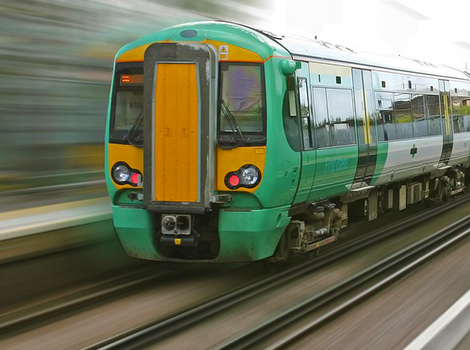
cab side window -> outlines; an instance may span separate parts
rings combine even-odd
[[[298,81],[299,103],[300,109],[302,129],[303,141],[303,148],[307,150],[312,148],[311,122],[310,115],[310,106],[309,102],[308,93],[307,78],[299,78]]]

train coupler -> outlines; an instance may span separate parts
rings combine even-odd
[[[161,235],[160,238],[160,245],[165,246],[170,246],[193,247],[197,246],[198,242],[198,240],[193,236],[185,236],[165,235]]]

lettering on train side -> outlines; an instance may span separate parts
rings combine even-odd
[[[325,163],[325,173],[332,173],[334,172],[346,170],[348,167],[348,159],[346,158],[342,158],[338,159],[327,159]]]

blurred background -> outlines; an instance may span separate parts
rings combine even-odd
[[[126,43],[144,35],[181,22],[220,19],[234,21],[280,33],[288,33],[311,37],[316,35],[323,40],[345,45],[364,51],[403,55],[429,61],[445,63],[464,70],[470,63],[470,40],[466,26],[470,7],[468,1],[452,0],[437,4],[422,0],[410,2],[399,0],[331,0],[327,1],[297,0],[223,0],[137,0],[133,1],[117,0],[0,0],[0,211],[6,211],[16,201],[19,206],[37,205],[45,202],[107,195],[104,186],[103,144],[105,123],[113,58],[118,49]]]

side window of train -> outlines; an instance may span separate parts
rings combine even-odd
[[[292,76],[288,76],[286,79],[286,91],[283,102],[283,119],[284,131],[286,135],[287,140],[290,146],[293,150],[297,152],[301,151],[301,143],[299,123],[299,119],[297,115],[296,90],[295,78]]]
[[[331,127],[330,130],[330,142],[332,146],[350,145],[355,143],[355,127],[352,94],[351,90],[341,89],[327,89],[328,114]]]
[[[354,144],[356,142],[355,137],[355,130],[354,115],[352,95],[352,91],[348,89],[335,89],[313,88],[313,94],[315,117],[315,134],[318,149],[333,146],[338,146]]]
[[[423,95],[413,95],[406,93],[384,93],[380,92],[375,94],[379,115],[378,119],[379,141],[385,141],[396,140],[427,136],[429,134],[428,127],[428,121],[425,115],[424,99]]]
[[[440,111],[439,95],[425,95],[425,114],[428,121],[428,128],[430,136],[438,135],[442,135],[442,127]]]
[[[452,110],[454,131],[455,133],[466,132],[470,131],[470,100],[466,97],[456,96],[452,96]]]
[[[306,78],[298,78],[299,103],[300,109],[302,128],[303,141],[303,145],[304,149],[312,149],[312,143],[310,119],[310,108],[308,96],[308,89],[307,82]]]
[[[397,133],[397,139],[405,139],[413,137],[413,132],[411,110],[411,95],[404,93],[395,93],[394,96],[393,115],[395,120]]]
[[[379,112],[378,121],[379,140],[384,141],[404,139],[415,137],[424,137],[442,134],[439,99],[439,95],[430,95],[394,93],[387,93],[381,92],[375,94],[377,106]]]
[[[330,147],[330,142],[329,133],[330,127],[328,118],[328,114],[326,96],[326,90],[322,88],[316,88],[312,89],[313,94],[315,123],[315,137],[318,148]]]
[[[413,137],[425,137],[429,135],[427,118],[425,117],[424,108],[424,95],[417,95],[413,94],[411,101],[411,113],[413,125]]]
[[[379,141],[396,140],[396,126],[394,122],[393,115],[393,93],[376,93],[375,95],[377,103],[377,109],[379,113],[377,118],[378,130]]]

